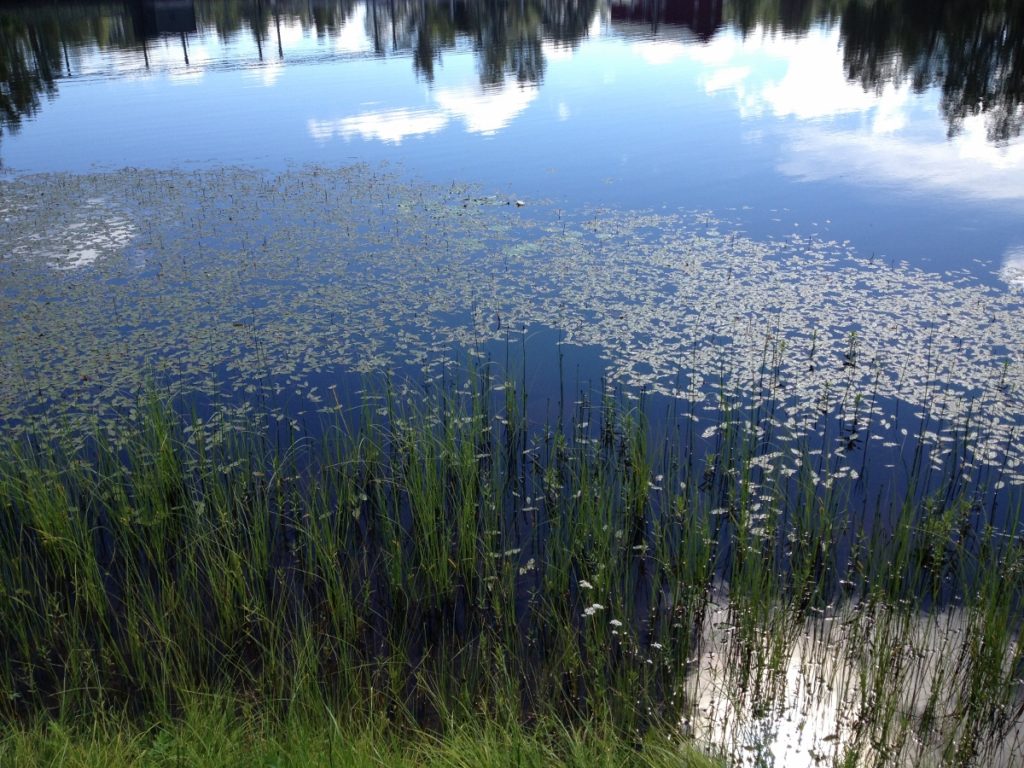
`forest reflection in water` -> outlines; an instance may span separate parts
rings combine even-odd
[[[301,28],[303,36],[320,42],[351,38],[353,22],[361,20],[359,53],[372,56],[408,55],[418,76],[430,83],[445,51],[473,49],[481,86],[501,85],[509,77],[522,84],[542,83],[546,70],[545,42],[573,47],[586,37],[596,19],[606,20],[620,35],[656,35],[667,28],[686,29],[698,44],[730,29],[745,37],[761,29],[797,38],[817,26],[838,26],[846,78],[878,93],[889,83],[906,84],[918,93],[935,87],[941,91],[940,109],[950,135],[955,135],[969,116],[985,115],[988,140],[1002,144],[1020,135],[1024,121],[1024,4],[1019,0],[921,2],[912,0],[877,3],[860,0],[793,0],[786,2],[723,0],[624,2],[529,0],[499,4],[469,0],[430,2],[399,0],[390,3],[233,0],[139,0],[127,3],[12,3],[0,9],[0,130],[17,131],[24,119],[34,117],[44,100],[58,97],[60,80],[78,75],[83,60],[104,53],[130,54],[137,68],[150,69],[149,45],[154,38],[179,37],[183,64],[188,65],[190,46],[197,40],[215,48],[214,60],[229,63],[231,43],[249,37],[256,47],[253,62],[290,58],[296,44],[282,39],[281,26]]]

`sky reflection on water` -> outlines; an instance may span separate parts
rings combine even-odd
[[[1024,143],[1020,139],[1019,61],[988,40],[994,34],[1012,48],[1021,31],[1011,8],[993,12],[970,44],[963,42],[979,11],[961,12],[959,26],[937,12],[922,21],[907,2],[870,17],[856,0],[836,9],[811,2],[753,12],[748,3],[556,3],[533,1],[495,9],[476,3],[138,3],[121,6],[65,4],[32,11],[6,7],[2,13],[42,39],[41,55],[21,61],[25,45],[8,45],[9,73],[34,73],[44,95],[9,100],[0,156],[4,167],[18,172],[243,165],[278,170],[303,163],[385,162],[431,182],[471,181],[526,199],[546,198],[570,208],[585,204],[622,208],[740,210],[751,234],[772,237],[810,228],[853,243],[863,254],[910,262],[936,272],[966,267],[996,285],[1004,253],[1020,244],[1020,217],[1024,210]],[[162,21],[144,13],[163,8]]]

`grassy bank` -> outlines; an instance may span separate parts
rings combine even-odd
[[[169,721],[156,721],[143,728],[138,722],[106,716],[71,725],[53,722],[15,729],[0,737],[0,764],[14,768],[39,768],[43,766],[74,766],[104,768],[143,766],[175,768],[303,768],[310,765],[337,768],[418,768],[425,765],[446,768],[529,768],[533,766],[571,766],[581,768],[710,768],[722,764],[704,756],[691,747],[653,733],[641,740],[624,740],[613,727],[597,725],[568,729],[553,723],[525,728],[516,723],[464,721],[439,732],[396,729],[381,718],[355,729],[343,728],[326,712],[295,715],[284,721],[268,722],[263,713],[204,703]]]
[[[373,764],[379,722],[392,723],[378,756],[387,764],[455,763],[483,749],[479,764],[603,763],[655,765],[677,753],[669,738],[687,733],[741,757],[771,747],[778,736],[750,734],[789,712],[793,675],[804,681],[805,710],[827,707],[808,730],[836,764],[968,764],[1014,757],[1022,717],[1024,656],[1017,640],[1024,579],[1024,550],[1015,526],[992,526],[983,488],[952,471],[946,482],[915,461],[896,489],[865,495],[858,473],[836,468],[809,434],[765,431],[761,411],[723,407],[698,451],[698,435],[650,426],[647,404],[605,392],[581,396],[571,417],[543,427],[526,423],[527,393],[472,372],[425,397],[410,398],[385,385],[312,435],[276,431],[266,424],[197,419],[153,397],[120,426],[117,437],[69,435],[64,441],[9,440],[0,458],[0,717],[15,728],[2,747],[15,759],[49,750],[107,763],[147,760],[157,739],[196,756],[199,743],[222,743],[226,762]],[[220,719],[195,704],[207,700],[232,702]]]

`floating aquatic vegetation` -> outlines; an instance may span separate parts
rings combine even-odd
[[[445,351],[475,349],[492,340],[514,342],[536,327],[559,329],[564,344],[599,351],[610,382],[684,399],[693,418],[715,426],[721,396],[771,404],[761,428],[797,432],[826,415],[882,449],[921,440],[937,466],[964,443],[964,471],[981,464],[1001,467],[1000,483],[1020,484],[1024,323],[1019,298],[960,272],[937,274],[857,256],[854,246],[809,235],[759,241],[708,214],[593,210],[570,214],[537,200],[524,207],[513,197],[487,196],[470,187],[425,185],[355,166],[347,169],[304,168],[273,175],[237,169],[191,172],[125,170],[106,174],[24,176],[0,184],[1,232],[8,251],[0,266],[0,421],[14,427],[31,417],[86,424],[89,415],[129,410],[146,380],[241,403],[261,397],[282,420],[288,403],[326,411],[321,378],[330,371],[420,371],[428,381]]]

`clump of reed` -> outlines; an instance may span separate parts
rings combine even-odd
[[[1022,723],[1024,652],[1017,640],[1024,578],[1024,548],[1015,525],[991,525],[977,488],[961,479],[923,483],[913,467],[898,493],[866,494],[856,473],[832,471],[808,434],[785,435],[764,430],[762,406],[746,410],[722,400],[710,438],[671,429],[679,404],[668,404],[668,418],[650,419],[651,402],[610,391],[584,392],[569,414],[542,425],[528,422],[527,393],[512,380],[494,382],[484,367],[415,397],[385,382],[310,435],[276,432],[266,424],[197,419],[178,404],[150,396],[110,439],[107,430],[55,440],[7,439],[0,456],[0,718],[10,723],[67,722],[102,710],[140,719],[182,715],[204,696],[279,718],[312,710],[353,725],[383,716],[403,727],[449,729],[474,717],[501,723],[608,723],[631,739],[697,722],[707,686],[755,720],[785,706],[787,670],[798,653],[836,671],[824,680],[856,727],[828,741],[852,764],[911,758],[923,749],[963,765],[994,753]],[[707,723],[698,729],[719,746],[725,732]],[[821,658],[824,648],[841,649],[842,662]],[[925,656],[945,663],[923,672]],[[709,653],[729,663],[708,666]]]

